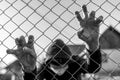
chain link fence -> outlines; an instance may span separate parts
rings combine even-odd
[[[119,26],[120,26],[119,22],[120,16],[120,0],[0,0],[0,53],[0,58],[1,62],[0,63],[0,67],[1,69],[6,66],[13,62],[13,61],[17,59],[13,56],[7,54],[6,51],[8,48],[16,48],[15,41],[14,43],[15,38],[19,37],[22,35],[26,37],[27,40],[28,35],[34,35],[35,39],[35,49],[38,57],[38,61],[37,64],[41,63],[41,58],[44,58],[48,47],[55,39],[60,38],[68,45],[79,45],[84,44],[84,42],[78,38],[76,34],[81,28],[76,18],[74,12],[78,10],[82,16],[82,11],[81,6],[84,4],[86,4],[88,8],[88,13],[92,11],[93,9],[96,13],[96,17],[103,15],[105,21],[101,24],[100,29],[100,36],[110,25],[114,26],[112,27],[119,32],[120,30]],[[113,70],[119,69],[120,61],[119,57],[120,57],[119,53],[119,49],[113,49],[111,50],[102,50],[102,52],[104,52],[108,54],[108,59],[109,59],[111,63],[107,65],[103,65],[103,71],[108,71],[106,70],[105,70],[107,66],[113,64],[110,69],[113,69],[111,73],[115,71]],[[9,56],[11,58],[11,62],[9,58]],[[114,58],[114,59],[111,58],[115,57]]]

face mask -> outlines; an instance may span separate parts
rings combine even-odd
[[[68,65],[64,66],[61,67],[57,66],[51,64],[50,67],[51,70],[55,73],[60,76],[63,75],[68,68]]]

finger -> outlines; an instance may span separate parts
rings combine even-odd
[[[82,31],[78,31],[77,34],[78,38],[80,38],[80,40],[83,32],[83,29]]]
[[[9,49],[6,51],[8,54],[13,54],[14,55],[18,58],[22,56],[21,54],[22,53],[17,50]]]
[[[8,53],[6,54],[11,54],[15,56],[19,61],[22,59],[23,55],[22,52],[23,54],[22,50],[21,52],[18,50],[9,49],[5,51]]]
[[[82,21],[82,17],[80,15],[78,11],[76,11],[75,14],[79,22]]]
[[[18,38],[17,39],[16,37],[15,42],[18,48],[22,47],[21,46]]]
[[[103,16],[99,16],[96,20],[96,24],[100,24],[98,23],[102,22],[103,18]]]
[[[27,43],[29,48],[33,48],[34,40],[34,36],[32,35],[31,34],[28,38],[28,43]]]
[[[21,36],[19,42],[19,44],[23,47],[24,47],[26,43],[25,38],[24,36]]]
[[[16,50],[10,49],[9,49],[5,51],[9,54],[15,54],[16,52]]]
[[[92,11],[90,14],[90,18],[93,19],[95,18],[95,11]]]
[[[88,13],[86,5],[83,5],[82,8],[85,15],[85,19],[89,17],[88,16],[87,11]]]

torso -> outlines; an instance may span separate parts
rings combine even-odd
[[[79,64],[75,62],[73,62],[68,65],[68,69],[63,73],[65,74],[59,75],[55,74],[49,67],[50,66],[46,66],[46,68],[42,68],[45,70],[42,70],[39,74],[38,78],[39,78],[39,80],[43,80],[45,79],[46,80],[81,80],[80,74],[81,76],[80,70],[81,68]],[[43,78],[41,79],[40,78],[40,77]]]

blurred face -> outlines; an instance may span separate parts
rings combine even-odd
[[[50,67],[52,71],[56,73],[56,74],[60,76],[61,75],[63,75],[68,68],[68,65],[61,65],[59,66],[51,64]]]
[[[49,60],[50,62],[49,61],[50,65],[50,69],[55,73],[58,75],[63,75],[68,68],[69,67],[66,59],[62,58],[57,58],[59,57],[55,58],[55,56],[53,60],[52,58]]]

